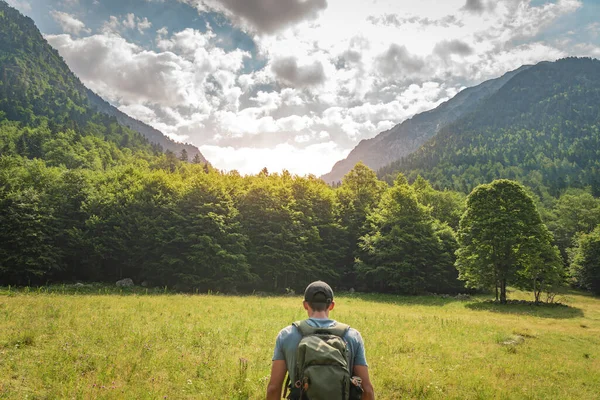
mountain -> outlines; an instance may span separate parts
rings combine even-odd
[[[418,114],[371,139],[361,141],[350,153],[347,158],[336,163],[331,172],[322,176],[322,179],[329,183],[341,181],[344,175],[352,169],[356,163],[361,161],[372,169],[376,170],[412,153],[438,132],[440,128],[473,111],[479,103],[497,91],[513,77],[520,72],[526,70],[530,66],[523,66],[519,69],[507,73],[499,78],[486,81],[474,87],[468,88],[460,92],[454,97],[432,110]]]
[[[185,148],[191,160],[198,153],[202,161],[206,161],[197,148],[191,145],[178,143],[170,139],[155,129],[126,115],[103,100],[84,86],[78,78],[73,74],[57,51],[51,47],[43,37],[32,20],[0,0],[0,118],[21,122],[27,125],[38,125],[41,119],[46,119],[52,124],[73,128],[85,126],[92,122],[110,126],[112,117],[121,125],[132,129],[154,144],[156,149],[166,149],[178,154]],[[132,137],[124,140],[118,132],[119,140],[138,147],[144,141]],[[104,118],[95,114],[99,113],[105,114]]]
[[[567,58],[553,62],[543,62],[518,72],[498,90],[479,104],[471,113],[442,128],[439,132],[416,152],[379,170],[379,177],[391,177],[402,171],[411,178],[421,175],[438,188],[448,188],[469,192],[474,186],[499,178],[517,179],[538,190],[556,196],[568,187],[590,186],[595,196],[600,194],[600,61],[588,58]]]
[[[144,123],[129,116],[107,102],[92,91],[87,88],[87,97],[89,102],[99,111],[108,115],[116,118],[119,124],[126,126],[139,133],[153,143],[160,145],[163,149],[170,150],[179,156],[184,148],[188,154],[189,160],[193,160],[196,155],[198,155],[202,163],[208,162],[197,147],[187,143],[176,142],[166,136],[158,130]]]

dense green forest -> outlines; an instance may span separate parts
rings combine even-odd
[[[497,134],[505,153],[483,144],[464,154],[457,146],[473,136],[483,141],[496,136],[475,134],[480,120],[475,114],[467,121],[464,136],[451,136],[453,125],[403,165],[415,165],[387,182],[359,162],[334,189],[315,177],[263,171],[253,177],[215,170],[200,157],[165,152],[106,114],[99,113],[87,103],[83,87],[55,51],[50,51],[32,22],[0,2],[0,285],[33,285],[63,282],[111,282],[127,277],[150,286],[167,286],[182,290],[236,292],[301,290],[310,280],[325,279],[337,288],[399,293],[456,293],[471,288],[505,288],[507,284],[550,293],[566,281],[598,292],[597,254],[600,207],[594,173],[598,160],[597,127],[588,121],[598,117],[598,107],[583,107],[597,91],[592,75],[597,73],[597,60],[565,60],[555,64],[564,69],[572,62],[582,67],[573,84],[556,83],[573,100],[566,103],[559,99],[543,105],[547,95],[522,92],[524,109],[529,102],[537,104],[528,114],[517,113],[501,92],[491,99],[511,127],[494,113],[482,117]],[[527,213],[509,217],[524,229],[511,234],[517,239],[505,245],[513,261],[509,266],[499,263],[491,271],[485,254],[478,252],[498,245],[492,239],[470,235],[471,224],[496,225],[499,210],[511,209],[499,200],[497,209],[485,209],[477,199],[484,192],[489,197],[508,189],[517,204],[526,205]],[[534,189],[528,191],[518,183],[499,181],[470,192],[472,188],[504,175],[483,170],[473,154],[479,154],[485,165],[505,165],[500,161],[490,161],[491,154],[517,164],[501,168]],[[449,171],[472,163],[471,172],[446,178],[439,170],[424,168],[435,159]],[[513,94],[536,77],[510,83],[509,93]],[[541,161],[537,148],[546,148],[547,164]],[[570,110],[568,119],[558,112],[564,108]],[[448,151],[437,150],[436,143],[444,143]],[[541,81],[554,77],[550,72],[540,77]],[[553,64],[541,65],[552,72]]]
[[[535,190],[539,195],[556,197],[569,187],[590,187],[594,196],[600,195],[600,71],[600,60],[568,58],[553,63],[544,62],[519,72],[500,89],[481,104],[470,114],[441,129],[439,133],[416,152],[378,171],[379,176],[391,182],[397,172],[404,172],[411,180],[420,175],[431,181],[434,187],[469,192],[479,184],[502,178],[519,180]]]

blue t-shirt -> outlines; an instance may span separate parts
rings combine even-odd
[[[290,325],[280,331],[277,337],[273,358],[273,360],[285,360],[289,375],[293,382],[295,379],[294,374],[294,370],[296,362],[296,353],[297,347],[302,338],[301,334],[295,326]],[[367,365],[363,340],[360,334],[357,330],[350,328],[346,333],[343,338],[348,345],[349,353],[350,369],[351,375],[355,365],[363,366]],[[325,328],[331,327],[337,323],[336,320],[315,318],[308,318],[308,324],[314,327]]]

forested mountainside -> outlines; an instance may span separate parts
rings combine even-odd
[[[185,164],[173,151],[162,152],[134,131],[118,123],[118,118],[91,109],[87,92],[58,56],[45,42],[31,21],[1,2],[0,17],[2,82],[0,101],[0,285],[35,285],[56,282],[92,281],[111,282],[126,277],[155,286],[192,290],[237,291],[302,289],[312,279],[327,279],[336,287],[391,291],[400,286],[405,293],[460,291],[463,287],[453,263],[456,241],[451,226],[456,227],[463,195],[435,192],[425,183],[414,189],[402,181],[402,197],[421,211],[412,220],[420,229],[414,236],[406,223],[407,236],[399,251],[420,243],[428,246],[427,259],[416,258],[392,279],[366,259],[359,271],[355,265],[361,236],[376,232],[366,223],[370,213],[374,213],[387,189],[371,170],[359,164],[337,190],[330,187],[318,178],[263,173],[242,178],[236,171],[223,175],[197,157]],[[369,282],[358,277],[369,274]],[[385,204],[394,204],[396,197]]]
[[[463,281],[459,280],[456,251],[461,249],[461,218],[468,210],[465,193],[437,190],[420,176],[411,183],[400,173],[391,186],[378,179],[374,171],[360,163],[345,175],[342,184],[334,188],[314,176],[296,177],[287,172],[271,174],[265,169],[255,177],[217,171],[197,157],[188,164],[171,151],[162,152],[134,131],[119,124],[116,117],[93,111],[86,102],[86,92],[55,52],[43,45],[44,51],[34,51],[41,43],[39,32],[17,12],[4,5],[0,11],[2,43],[24,43],[14,51],[0,50],[3,76],[0,97],[0,286],[77,282],[110,282],[126,277],[156,287],[173,287],[180,290],[229,292],[263,290],[281,293],[302,290],[311,280],[326,279],[334,288],[411,294],[428,292],[454,293],[466,290]],[[539,211],[564,259],[571,268],[570,283],[596,291],[600,285],[595,273],[600,221],[600,201],[587,189],[570,188],[548,201],[538,203]],[[514,284],[527,289],[544,287],[551,291],[564,282],[562,264],[552,262],[554,274],[540,281],[539,254],[532,254],[514,267],[528,267]],[[479,190],[481,194],[496,187],[512,187],[527,206],[543,241],[537,249],[548,249],[550,236],[542,225],[533,200],[518,183],[503,181]],[[582,95],[588,96],[590,78],[579,72]],[[579,116],[593,111],[577,106],[573,112]],[[506,114],[516,122],[525,116]],[[560,114],[550,107],[550,119]],[[567,127],[580,121],[574,116]],[[482,287],[494,287],[487,281]]]
[[[435,188],[446,188],[468,192],[480,183],[486,183],[498,178],[516,179],[536,189],[540,195],[547,189],[551,195],[556,196],[566,188],[590,186],[595,196],[600,193],[600,61],[587,58],[568,58],[553,62],[543,62],[520,72],[468,115],[445,127],[416,152],[379,170],[379,176],[391,180],[401,170],[411,178],[420,175],[431,181]]]
[[[141,134],[152,143],[160,145],[163,149],[171,151],[177,155],[181,155],[183,150],[187,151],[187,156],[190,161],[194,160],[198,163],[204,163],[208,162],[197,147],[187,143],[181,143],[173,141],[158,130],[144,123],[129,116],[107,102],[88,88],[86,91],[89,102],[99,111],[108,115],[116,118],[118,123],[131,129]]]
[[[361,141],[351,152],[347,158],[336,163],[331,172],[321,177],[328,183],[335,183],[341,181],[342,177],[352,169],[357,162],[362,162],[370,168],[377,170],[414,152],[422,145],[431,138],[444,126],[455,121],[461,117],[472,112],[481,102],[497,91],[514,76],[520,72],[526,70],[530,66],[523,66],[518,69],[507,73],[501,77],[486,81],[476,86],[463,90],[451,99],[439,105],[435,109],[418,114],[371,139]]]
[[[30,18],[24,16],[4,2],[0,0],[0,118],[20,122],[30,125],[40,124],[44,119],[54,131],[57,126],[65,126],[81,132],[93,132],[119,145],[130,147],[148,147],[148,141],[155,145],[155,150],[166,149],[178,154],[185,148],[191,160],[200,151],[193,146],[174,142],[158,131],[138,121],[128,117],[87,89],[71,71],[55,49],[48,44]],[[127,127],[143,136],[138,138]],[[100,133],[97,125],[103,126]],[[201,162],[206,160],[200,155]]]

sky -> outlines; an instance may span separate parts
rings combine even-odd
[[[84,84],[125,113],[156,128],[173,139],[195,144],[216,168],[250,174],[257,173],[264,167],[273,172],[286,169],[292,173],[320,175],[329,172],[334,163],[344,158],[361,140],[371,138],[420,112],[432,109],[464,89],[528,64],[571,56],[600,57],[600,0],[136,0],[6,0],[32,20]]]

